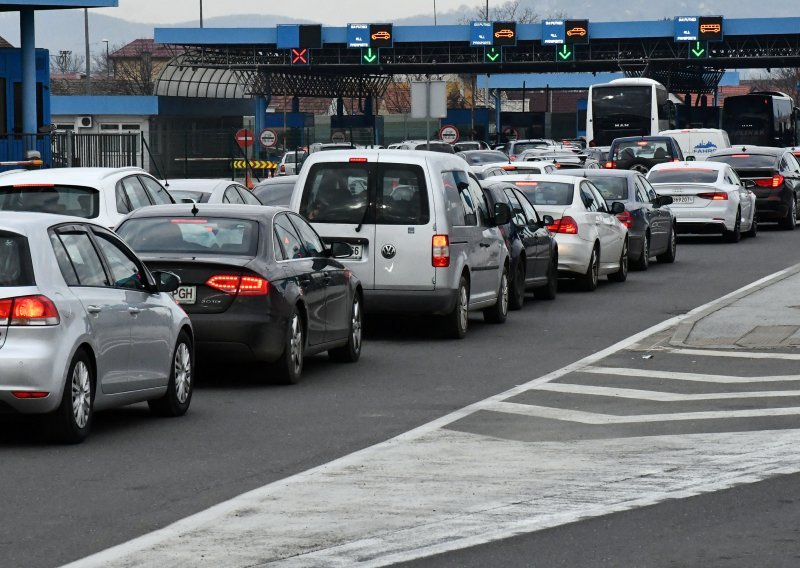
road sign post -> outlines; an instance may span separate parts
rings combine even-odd
[[[445,118],[447,114],[446,91],[446,81],[429,81],[412,82],[411,87],[411,112],[412,118],[422,118],[426,119],[426,140],[430,143],[430,120]]]

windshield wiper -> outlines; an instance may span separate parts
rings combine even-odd
[[[365,210],[365,211],[361,219],[361,220],[355,230],[356,232],[360,232],[365,222],[370,210],[372,203],[368,196],[368,199],[367,204]]]

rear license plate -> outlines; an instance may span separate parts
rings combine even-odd
[[[352,250],[352,254],[345,259],[349,260],[362,260],[362,245],[350,245]]]
[[[181,286],[172,294],[177,304],[196,304],[196,286]]]
[[[694,196],[673,196],[673,203],[676,204],[692,204],[694,200]]]

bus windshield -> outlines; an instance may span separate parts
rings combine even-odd
[[[649,86],[604,86],[593,88],[591,99],[594,141],[596,146],[608,146],[615,138],[631,136],[651,135],[652,109],[652,94],[653,88]]]

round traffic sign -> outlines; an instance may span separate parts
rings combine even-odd
[[[342,131],[336,131],[332,133],[331,137],[331,141],[334,143],[342,143],[346,142],[346,136],[344,132]]]
[[[252,132],[248,129],[243,128],[237,131],[235,135],[235,139],[238,146],[242,148],[249,147],[253,145],[254,141],[254,136]]]
[[[259,137],[259,141],[262,146],[266,148],[271,148],[275,146],[278,138],[277,133],[273,130],[269,129],[265,129],[260,132]]]
[[[505,127],[503,130],[503,134],[505,135],[507,139],[512,140],[516,140],[519,138],[519,134],[515,127]]]
[[[441,140],[447,143],[451,144],[455,144],[459,139],[459,133],[458,129],[454,126],[450,125],[444,125],[441,129],[439,135]]]

